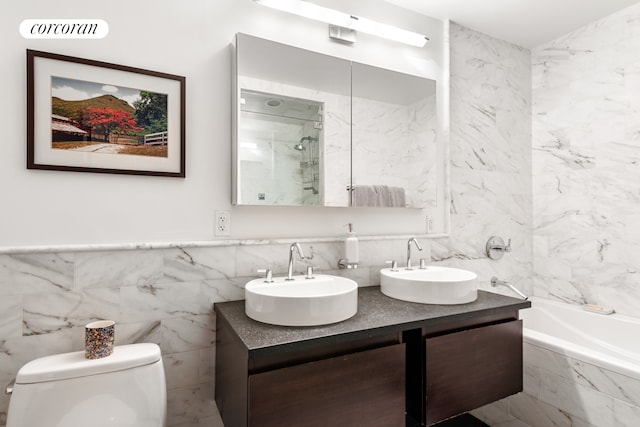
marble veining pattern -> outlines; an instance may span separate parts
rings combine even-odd
[[[530,122],[531,112],[530,97],[530,56],[527,50],[484,35],[451,23],[451,138],[450,142],[451,184],[451,234],[448,239],[434,240],[431,245],[431,259],[443,265],[463,267],[478,273],[481,284],[489,289],[488,282],[493,275],[509,281],[526,292],[531,292],[531,241],[530,230],[531,218],[530,189],[531,181]],[[508,262],[488,262],[484,250],[487,239],[493,235],[499,235],[506,239],[511,238],[513,250],[508,256]]]
[[[82,326],[94,320],[106,319],[113,320],[118,318],[119,289],[111,288],[92,289],[75,291],[65,291],[23,295],[23,313],[22,326],[23,335],[36,335],[54,332],[77,326]]]
[[[12,254],[0,255],[0,295],[22,294],[46,292],[57,290],[67,290],[73,288],[74,266],[74,258],[72,254],[64,253],[32,253],[30,254]]]
[[[531,375],[525,375],[525,392],[507,399],[509,414],[533,427],[541,426],[622,426],[629,427],[637,425],[640,408],[640,379],[632,378],[532,344],[525,344],[524,351],[525,372],[531,372]]]
[[[196,280],[229,278],[235,276],[235,266],[234,262],[235,252],[234,248],[204,247],[198,247],[194,248],[178,248],[168,251],[164,251],[164,276],[163,281],[174,282],[179,282]]]
[[[614,307],[618,312],[637,317],[640,303],[637,215],[640,194],[637,188],[640,119],[638,65],[640,61],[640,5],[635,5],[536,48],[531,52],[532,72],[532,213],[533,291],[536,295],[575,304],[593,303]],[[636,426],[640,417],[638,398],[640,381],[533,345],[525,345],[524,392],[481,409],[477,415],[491,425],[519,425],[535,427],[555,427]],[[483,150],[467,154],[466,163],[479,168],[491,167]],[[485,66],[483,61],[474,61],[477,66]]]
[[[148,251],[136,251],[131,253],[121,252],[99,252],[78,253],[75,258],[75,287],[86,288],[112,286],[116,287],[127,286],[148,286],[159,282],[162,278],[163,260],[160,252]]]
[[[637,183],[640,149],[637,135],[640,128],[640,104],[637,95],[640,84],[638,48],[640,44],[640,6],[635,5],[534,49],[532,53],[533,93],[533,235],[537,243],[534,247],[534,288],[537,295],[577,304],[590,303],[613,307],[617,312],[637,317],[640,303],[640,257],[638,247],[640,236],[637,225],[637,209],[640,199]]]

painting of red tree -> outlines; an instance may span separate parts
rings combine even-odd
[[[132,132],[136,132],[141,130],[132,114],[125,111],[108,108],[93,108],[89,107],[84,110],[83,115],[83,124],[92,129],[93,132],[103,135],[105,140],[109,140],[109,136],[113,133],[122,134],[128,134]]]
[[[167,157],[169,140],[168,123],[168,95],[139,89],[81,80],[52,76],[51,118],[52,148],[64,150],[87,151],[98,154],[117,154]]]

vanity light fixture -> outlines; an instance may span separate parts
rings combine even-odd
[[[334,26],[341,27],[347,30],[359,31],[395,41],[418,47],[423,47],[429,39],[424,35],[389,25],[335,10],[301,0],[254,0],[256,3],[318,21],[327,23]]]

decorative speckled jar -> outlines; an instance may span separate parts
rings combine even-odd
[[[90,323],[85,326],[85,357],[88,359],[97,359],[106,357],[112,354],[114,343],[114,336],[115,322],[110,320],[103,320]]]

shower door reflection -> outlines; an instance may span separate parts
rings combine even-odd
[[[240,99],[240,126],[238,130],[238,162],[240,170],[238,182],[240,200],[245,204],[258,205],[303,206],[322,206],[324,202],[323,180],[321,175],[323,170],[322,146],[323,142],[323,103],[316,101],[242,89]]]

